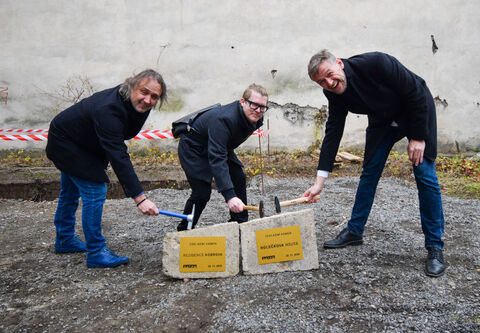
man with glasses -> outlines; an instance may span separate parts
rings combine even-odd
[[[233,150],[248,139],[253,132],[263,125],[263,115],[268,109],[268,95],[265,88],[256,84],[251,84],[244,92],[241,99],[227,105],[217,107],[202,114],[195,119],[191,131],[181,134],[178,150],[180,162],[192,190],[191,194],[185,205],[184,214],[190,214],[195,206],[193,226],[195,226],[211,195],[212,176],[217,189],[223,196],[228,206],[230,213],[230,221],[244,222],[248,221],[248,212],[242,208],[247,204],[246,179],[242,164]],[[182,220],[177,228],[178,231],[187,230],[188,220]]]
[[[395,58],[385,53],[375,52],[362,54],[346,59],[337,58],[325,49],[311,57],[308,67],[309,78],[322,87],[329,104],[329,113],[319,159],[317,176],[313,186],[304,193],[313,202],[313,196],[322,191],[328,172],[332,170],[333,162],[339,146],[348,112],[368,115],[368,126],[366,135],[365,158],[352,212],[348,225],[335,239],[325,242],[323,247],[329,249],[362,244],[364,230],[374,199],[377,185],[390,151],[395,143],[404,137],[408,138],[407,152],[412,165],[418,191],[421,224],[425,239],[424,245],[428,252],[425,268],[425,272],[428,276],[437,277],[443,275],[445,270],[442,235],[444,230],[444,221],[441,194],[435,168],[437,138],[436,115],[434,100],[424,80],[406,68]]]

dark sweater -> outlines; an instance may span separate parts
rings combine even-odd
[[[132,138],[140,131],[150,112],[140,113],[135,110],[129,100],[125,101],[119,94],[119,85],[117,87],[98,92],[61,112],[51,121],[46,150],[48,158],[52,160],[58,169],[72,176],[82,179],[95,182],[109,182],[106,170],[109,161],[122,186],[127,197],[135,197],[143,191],[142,187],[135,173],[124,141]]]
[[[234,187],[229,172],[228,163],[236,163],[243,166],[234,153],[234,149],[246,140],[257,129],[263,125],[263,118],[253,124],[249,123],[246,117],[239,101],[218,107],[203,114],[194,121],[193,128],[199,133],[194,135],[185,134],[180,137],[182,142],[179,146],[179,156],[182,167],[189,177],[207,182],[211,182],[213,175],[217,189],[224,197],[226,201],[235,196]]]

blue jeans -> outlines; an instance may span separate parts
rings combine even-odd
[[[435,170],[435,162],[424,158],[422,163],[413,167],[418,192],[420,213],[422,228],[425,238],[425,247],[436,247],[443,249],[444,244],[442,240],[442,236],[444,231],[444,221],[441,194],[439,185]],[[371,160],[363,168],[356,194],[355,201],[352,211],[351,218],[347,226],[347,230],[354,234],[361,236],[364,232],[364,227],[367,221],[374,199],[377,185],[382,173],[390,151],[398,138],[396,134],[396,129],[392,128],[380,144]]]
[[[64,241],[68,240],[74,236],[75,230],[75,215],[79,202],[79,197],[82,197],[82,225],[84,233],[88,252],[95,252],[102,249],[105,245],[105,239],[102,235],[101,230],[101,221],[104,203],[106,198],[107,188],[106,183],[101,183],[88,181],[71,176],[61,171],[61,190],[54,220],[54,224],[56,228],[56,235],[57,239]]]

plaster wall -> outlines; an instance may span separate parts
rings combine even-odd
[[[134,72],[152,68],[161,72],[169,88],[170,102],[161,112],[154,112],[144,129],[168,129],[171,122],[182,115],[218,102],[224,104],[240,98],[245,87],[254,82],[264,85],[277,106],[266,114],[270,127],[270,147],[282,149],[304,149],[310,145],[316,134],[312,114],[327,104],[320,88],[308,79],[306,67],[311,55],[326,47],[339,57],[345,58],[359,53],[378,50],[394,55],[407,67],[424,78],[437,101],[438,137],[440,150],[480,150],[480,21],[478,15],[480,4],[477,0],[334,1],[315,0],[234,0],[230,1],[192,0],[118,1],[0,0],[0,128],[47,128],[52,117],[70,103],[60,98],[83,87],[78,78],[88,81],[94,90],[100,90],[117,85]],[[349,115],[342,145],[347,148],[363,146],[366,120],[363,116]],[[40,149],[45,143],[0,142],[0,149],[23,147]],[[296,117],[283,106],[288,103],[303,107]],[[258,137],[251,137],[243,147],[252,148],[258,146]],[[154,145],[175,147],[172,140],[159,140]],[[69,80],[72,85],[69,92],[65,87]],[[432,35],[437,48],[433,53]]]

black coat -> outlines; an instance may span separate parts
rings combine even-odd
[[[344,93],[339,95],[325,90],[323,91],[329,102],[329,112],[325,130],[325,136],[322,144],[318,167],[319,170],[332,171],[333,164],[344,130],[345,121],[348,111],[358,114],[366,114],[368,118],[368,126],[366,134],[365,158],[364,163],[368,162],[373,155],[384,136],[389,130],[393,121],[399,124],[402,135],[398,139],[405,136],[410,139],[425,140],[426,144],[424,156],[433,161],[436,157],[437,146],[436,129],[436,117],[435,106],[432,96],[423,79],[407,69],[395,58],[387,54],[376,52],[358,55],[347,59],[342,59],[347,80],[347,87]]]
[[[218,191],[228,200],[236,194],[232,191],[234,187],[229,172],[228,163],[235,163],[243,167],[242,163],[238,159],[233,150],[246,140],[254,131],[263,125],[263,118],[253,124],[249,123],[246,117],[239,101],[236,101],[227,105],[221,106],[206,112],[196,119],[192,126],[198,134],[182,134],[178,148],[178,152],[181,165],[188,177],[210,183],[213,176]]]
[[[142,187],[135,173],[124,141],[133,138],[140,131],[148,116],[150,111],[142,113],[136,111],[129,100],[125,101],[119,93],[119,85],[117,87],[98,92],[61,112],[51,121],[48,137],[48,141],[46,149],[47,157],[52,160],[58,169],[72,176],[82,179],[95,182],[109,182],[106,170],[108,163],[110,163],[122,186],[127,197],[135,197],[143,191]]]

